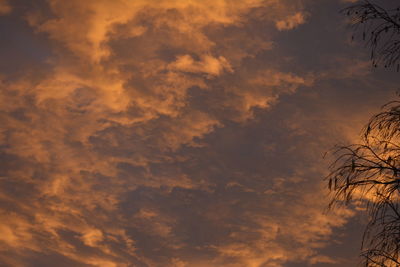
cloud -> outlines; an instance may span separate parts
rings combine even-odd
[[[285,31],[305,22],[303,2],[283,1],[246,0],[233,3],[229,1],[54,1],[31,7],[23,14],[14,14],[18,22],[28,21],[31,33],[53,50],[46,59],[46,69],[31,69],[30,73],[14,75],[2,74],[0,88],[0,140],[2,161],[0,194],[3,222],[0,228],[0,251],[13,251],[0,257],[0,262],[16,266],[31,264],[51,266],[56,262],[69,266],[282,266],[290,262],[333,262],[329,256],[320,254],[319,249],[326,246],[334,227],[343,226],[352,213],[346,210],[327,215],[321,214],[326,194],[319,181],[325,170],[310,166],[312,161],[320,165],[321,144],[331,128],[324,125],[312,128],[306,116],[297,109],[301,104],[289,102],[311,92],[317,84],[340,75],[333,72],[325,73],[291,68],[296,61],[282,51],[274,27]]]
[[[12,12],[12,7],[9,2],[8,0],[1,0],[0,3],[0,16],[2,15],[6,15]]]
[[[203,73],[211,75],[215,75],[217,76],[225,70],[232,72],[233,71],[229,63],[224,57],[220,56],[219,58],[215,58],[209,55],[202,56],[201,60],[195,62],[190,55],[181,55],[183,56],[178,56],[177,60],[169,65],[171,69],[185,72],[196,73]]]
[[[285,19],[276,21],[276,28],[281,31],[284,30],[290,30],[295,28],[300,25],[305,23],[305,18],[306,18],[305,14],[299,12],[295,14],[287,17]]]

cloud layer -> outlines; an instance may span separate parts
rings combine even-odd
[[[321,49],[321,60],[330,64],[316,62],[312,68],[300,58],[311,53],[312,42],[300,54],[288,48],[294,45],[283,36],[289,34],[302,46],[302,38],[297,31],[302,27],[314,27],[310,1],[277,0],[213,1],[74,1],[30,1],[0,2],[0,20],[13,23],[14,33],[9,38],[19,44],[15,51],[9,47],[2,49],[17,59],[15,70],[5,66],[0,75],[0,138],[2,166],[0,170],[0,263],[7,266],[73,266],[209,266],[269,266],[287,266],[296,263],[321,266],[327,264],[343,266],[345,259],[321,251],[331,244],[335,227],[342,227],[355,212],[348,210],[323,213],[328,200],[322,179],[327,165],[320,156],[336,141],[355,138],[353,125],[361,125],[371,112],[370,104],[389,95],[365,97],[352,108],[352,103],[363,86],[374,93],[373,80],[363,59],[344,72],[340,72],[349,62],[336,55],[329,57],[329,48]],[[338,107],[335,101],[346,94],[344,89],[338,90],[335,84],[343,84],[345,88],[358,84],[345,107]],[[360,114],[347,115],[357,109],[366,111]],[[19,60],[21,53],[27,56]]]

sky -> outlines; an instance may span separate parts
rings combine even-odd
[[[336,145],[360,142],[361,129],[372,115],[385,103],[396,98],[400,76],[394,71],[371,67],[368,50],[357,36],[353,42],[346,18],[338,11],[355,1],[335,0],[38,0],[0,0],[0,266],[43,267],[95,266],[106,267],[351,267],[357,264],[365,218],[362,209],[348,207],[327,211],[330,196],[325,179],[332,156],[324,154]]]

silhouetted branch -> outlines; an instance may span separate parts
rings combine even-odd
[[[374,67],[378,67],[378,63],[382,63],[386,69],[386,67],[396,66],[398,72],[400,69],[399,61],[400,57],[400,6],[390,10],[384,9],[378,5],[367,0],[365,0],[361,3],[353,5],[342,10],[343,13],[350,17],[351,25],[356,33],[362,26],[362,38],[371,49],[371,59]],[[353,40],[354,35],[352,37]]]
[[[400,101],[392,101],[383,107],[383,111],[372,117],[364,129],[364,143],[338,147],[333,152],[337,157],[330,167],[330,173],[327,177],[329,189],[334,193],[330,205],[331,209],[337,205],[347,205],[355,198],[366,204],[369,215],[369,222],[364,233],[362,245],[365,266],[400,266],[399,260],[400,246],[400,211],[399,206],[400,194],[400,148],[399,144],[400,126]]]
[[[369,216],[369,220],[363,235],[362,248],[362,255],[364,259],[363,266],[372,267],[378,266],[385,267],[400,266],[400,137],[400,101],[392,101],[383,106],[381,112],[371,118],[363,131],[363,143],[338,147],[332,153],[337,157],[330,167],[330,172],[327,178],[329,188],[333,194],[332,200],[329,207],[333,208],[338,205],[347,205],[355,198],[366,205]],[[368,0],[364,0],[340,11],[350,17],[350,23],[355,33],[361,30],[362,38],[371,49],[371,59],[374,67],[381,63],[385,68],[395,66],[398,72],[400,68],[400,6],[393,9],[386,9]]]

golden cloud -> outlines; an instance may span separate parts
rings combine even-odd
[[[245,29],[259,22],[282,30],[294,28],[305,21],[302,14],[285,9],[286,2],[273,0],[211,1],[180,0],[134,1],[127,0],[103,1],[51,0],[46,8],[31,10],[22,16],[53,50],[46,62],[50,67],[40,75],[23,75],[14,80],[3,75],[0,86],[0,138],[5,160],[14,164],[5,165],[0,196],[5,212],[0,215],[0,250],[4,252],[11,249],[18,255],[1,256],[0,261],[22,267],[30,252],[55,255],[74,265],[109,266],[255,266],[280,266],[289,260],[330,261],[316,254],[315,249],[330,235],[332,227],[342,225],[349,214],[331,216],[319,215],[320,207],[308,198],[321,196],[314,192],[315,187],[305,193],[300,202],[285,213],[272,214],[292,202],[289,195],[283,200],[266,193],[267,188],[246,184],[247,178],[253,175],[250,171],[243,173],[230,166],[229,160],[236,161],[234,153],[209,148],[219,130],[229,131],[215,145],[222,144],[254,118],[256,110],[270,109],[284,95],[294,94],[302,87],[311,86],[315,81],[313,75],[288,71],[256,58],[259,54],[273,49],[273,36],[253,34]],[[5,15],[6,11],[7,2],[1,1],[0,12]],[[296,224],[305,228],[301,233],[294,231]],[[222,170],[229,174],[231,181],[226,181]],[[277,186],[273,191],[284,196]],[[263,175],[268,176],[268,169],[262,169]],[[288,220],[294,213],[296,220]],[[313,206],[304,212],[304,206]],[[300,191],[295,185],[291,190]]]
[[[8,0],[0,0],[0,16],[2,15],[6,15],[12,12],[12,7],[9,2]]]
[[[289,30],[293,29],[298,26],[305,23],[305,18],[306,18],[305,14],[301,13],[302,12],[297,12],[297,13],[287,17],[285,19],[276,21],[276,28],[279,30]]]

